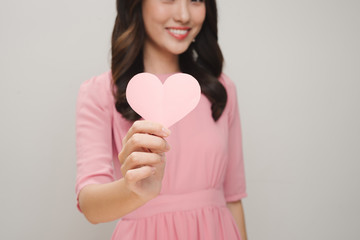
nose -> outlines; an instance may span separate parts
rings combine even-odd
[[[178,3],[174,5],[175,9],[174,14],[174,20],[181,23],[186,23],[190,21],[190,17],[191,17],[189,9],[189,1],[187,0],[181,0],[176,2]]]

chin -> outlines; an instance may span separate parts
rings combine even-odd
[[[174,48],[173,48],[171,52],[176,55],[182,54],[183,53],[189,48],[190,44],[188,44],[185,46]]]

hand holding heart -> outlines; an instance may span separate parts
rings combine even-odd
[[[161,190],[161,183],[164,175],[165,163],[165,154],[170,148],[165,139],[164,138],[170,135],[170,130],[163,128],[162,124],[148,121],[136,121],[129,130],[123,141],[123,147],[118,156],[121,166],[121,171],[128,189],[137,195],[142,201],[146,202],[157,196]]]
[[[123,141],[123,147],[118,157],[121,164],[121,171],[128,189],[134,193],[145,202],[157,196],[161,190],[161,183],[164,175],[165,163],[165,152],[170,149],[165,139],[171,132],[162,126],[169,127],[174,124],[185,116],[196,107],[200,99],[201,91],[200,87],[196,79],[187,74],[178,73],[170,76],[163,85],[156,76],[148,73],[141,73],[134,76],[129,82],[126,91],[127,100],[134,111],[148,121],[136,121],[129,130]]]

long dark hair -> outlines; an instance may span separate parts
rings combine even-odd
[[[111,68],[112,72],[114,96],[116,101],[115,106],[117,110],[126,119],[132,121],[140,119],[140,117],[128,104],[125,93],[128,82],[135,74],[140,73],[144,71],[143,55],[143,47],[145,39],[145,30],[142,15],[142,7],[141,0],[117,0],[117,15],[112,36],[112,62]],[[200,84],[202,93],[208,98],[211,103],[212,116],[215,121],[219,119],[226,105],[227,99],[227,94],[225,89],[218,79],[222,72],[223,62],[223,56],[220,48],[218,44],[217,13],[217,9],[215,0],[205,0],[206,12],[206,16],[201,30],[194,41],[185,52],[179,55],[179,63],[181,72],[189,74],[195,77]]]

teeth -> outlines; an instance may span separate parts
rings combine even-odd
[[[173,29],[169,29],[169,31],[177,35],[183,35],[187,34],[188,30]]]

